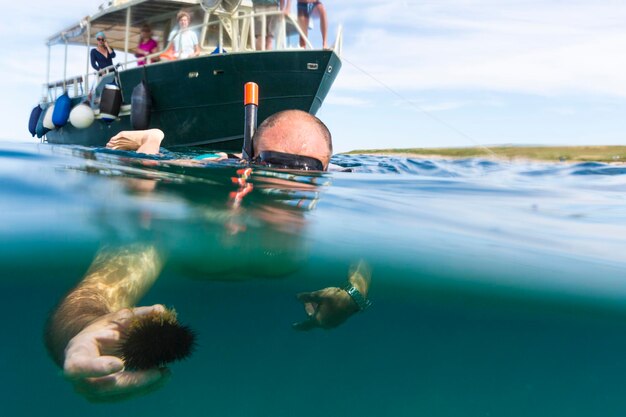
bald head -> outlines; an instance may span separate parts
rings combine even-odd
[[[306,112],[298,110],[287,110],[275,114],[266,119],[258,128],[253,138],[254,156],[264,151],[282,152],[315,158],[321,161],[326,170],[332,155],[332,139],[328,128],[316,117]]]

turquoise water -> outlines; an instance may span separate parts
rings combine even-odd
[[[626,411],[626,171],[625,165],[490,162],[478,158],[458,161],[338,155],[332,162],[354,171],[284,178],[271,171],[254,171],[249,181],[255,186],[251,193],[237,199],[237,166],[183,167],[170,165],[167,159],[191,156],[191,151],[142,160],[131,153],[72,147],[7,143],[0,145],[0,287],[5,320],[2,357],[2,415],[129,416],[417,416],[623,416]],[[166,268],[140,304],[162,303],[177,308],[180,320],[198,332],[198,348],[189,360],[171,365],[172,377],[160,391],[118,404],[91,404],[74,391],[47,355],[42,340],[43,326],[52,308],[79,282],[100,248],[125,248],[138,242],[155,246],[167,254]],[[344,284],[350,266],[363,258],[373,270],[370,297],[374,305],[333,330],[294,331],[290,325],[306,316],[294,294]]]

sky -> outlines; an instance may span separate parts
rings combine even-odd
[[[324,0],[329,20],[329,42],[333,45],[339,25],[343,27],[342,69],[318,115],[331,128],[336,152],[358,149],[491,146],[499,144],[544,145],[626,145],[626,0],[386,0]],[[39,102],[46,77],[47,37],[95,11],[102,0],[33,0],[4,4],[0,22],[0,92],[0,122],[3,127],[0,139],[32,141],[27,129],[30,110]],[[85,59],[83,48],[77,56],[71,56],[71,74],[84,72]],[[61,79],[63,47],[55,47],[53,57],[53,72]],[[322,46],[316,21],[311,37],[315,46]]]

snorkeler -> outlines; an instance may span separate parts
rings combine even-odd
[[[253,139],[253,149],[254,153],[251,163],[255,165],[262,165],[277,168],[287,168],[301,170],[310,170],[323,171],[327,170],[332,154],[332,137],[327,127],[316,117],[306,112],[298,110],[287,110],[275,114],[267,118],[258,128]],[[158,129],[135,131],[123,131],[112,137],[106,146],[111,149],[135,151],[146,154],[158,154],[165,133]],[[201,164],[211,161],[218,161],[229,158],[226,153],[213,153],[190,160],[174,160],[167,163],[178,163],[182,165]]]
[[[45,342],[50,354],[79,393],[92,401],[117,401],[150,392],[162,386],[169,377],[169,370],[163,365],[139,369],[130,368],[119,346],[128,344],[128,335],[134,323],[143,318],[163,315],[165,308],[161,305],[134,307],[153,284],[160,273],[164,263],[163,256],[153,245],[135,244],[127,247],[101,250],[83,279],[62,301],[49,318],[46,328]],[[282,168],[326,170],[332,153],[332,142],[330,133],[320,120],[304,112],[291,110],[273,115],[260,125],[254,137],[253,164]],[[368,292],[371,280],[371,273],[366,263],[360,262],[349,271],[347,284],[343,287],[330,287],[311,292],[299,293],[297,297],[304,307],[306,319],[292,325],[295,330],[310,330],[316,328],[332,328],[341,324],[354,314],[368,307]],[[108,146],[117,149],[124,149],[153,154],[158,153],[163,134],[159,129],[144,131],[122,132],[111,139]]]

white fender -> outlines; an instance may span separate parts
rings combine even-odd
[[[81,129],[89,127],[93,122],[95,118],[94,112],[88,104],[84,103],[80,103],[73,108],[70,113],[69,118],[70,123],[76,128]]]
[[[52,119],[53,114],[55,105],[51,104],[46,110],[46,112],[43,121],[43,126],[48,129],[53,131],[56,127],[53,122]]]

